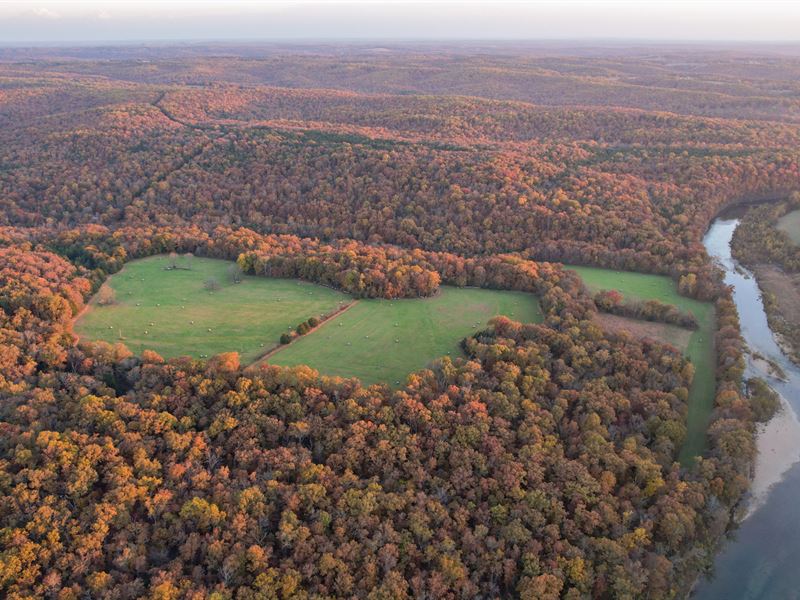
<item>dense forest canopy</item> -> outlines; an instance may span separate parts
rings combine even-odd
[[[789,54],[683,49],[568,53],[509,46],[502,51],[437,48],[251,48],[7,49],[0,52],[0,594],[10,598],[286,598],[371,597],[668,598],[683,594],[709,558],[747,484],[754,455],[754,422],[765,415],[742,392],[742,349],[735,306],[700,243],[708,223],[721,208],[742,199],[778,197],[799,186],[800,80],[800,59]],[[545,322],[525,325],[502,317],[463,342],[466,359],[440,359],[398,389],[321,376],[307,368],[241,368],[237,354],[165,360],[150,350],[136,356],[122,344],[75,343],[70,324],[102,282],[131,258],[176,252],[235,260],[248,275],[306,278],[366,298],[430,297],[443,284],[532,291],[540,298]],[[671,275],[684,295],[714,302],[717,389],[706,454],[687,466],[676,462],[686,431],[687,396],[695,368],[673,347],[601,330],[591,318],[597,309],[623,311],[609,294],[592,295],[559,261]],[[696,325],[668,306],[652,305],[646,318]]]

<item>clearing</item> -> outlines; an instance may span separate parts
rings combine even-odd
[[[394,387],[404,382],[408,374],[425,367],[434,359],[446,355],[463,356],[459,341],[486,326],[488,319],[501,314],[521,322],[541,322],[542,314],[536,296],[521,292],[442,286],[437,296],[422,299],[383,300],[375,299],[360,300],[346,311],[330,320],[312,333],[298,339],[269,357],[268,363],[286,366],[305,364],[325,374],[359,378],[365,385],[384,381]]]
[[[181,260],[188,269],[166,269],[172,260],[163,255],[130,262],[103,285],[113,291],[114,303],[101,306],[102,293],[97,295],[73,326],[77,335],[85,339],[123,342],[136,353],[151,348],[166,358],[183,355],[206,357],[223,352],[238,351],[244,364],[253,362],[277,345],[280,335],[312,316],[329,315],[353,300],[349,295],[311,283],[291,280],[244,276],[235,284],[229,272],[232,262],[195,257]],[[397,387],[408,375],[443,355],[462,356],[460,341],[486,325],[488,319],[501,314],[522,322],[541,322],[542,314],[537,299],[528,293],[442,286],[440,293],[430,299],[360,300],[312,332],[279,349],[267,359],[269,363],[286,366],[305,364],[325,374],[359,378],[366,384],[384,382]],[[696,375],[690,391],[687,422],[688,434],[679,459],[685,463],[705,448],[707,423],[714,401],[713,305],[679,296],[673,281],[666,277],[586,267],[569,267],[577,271],[592,290],[617,289],[629,300],[658,299],[694,313],[701,326],[695,333],[653,324],[633,332],[663,338],[684,350],[696,367]],[[209,279],[217,282],[218,289],[206,289]]]
[[[713,304],[696,300],[679,295],[674,281],[670,277],[591,267],[564,265],[580,274],[590,291],[609,290],[614,289],[620,291],[627,301],[653,299],[678,306],[681,310],[692,313],[697,319],[700,328],[691,332],[688,343],[684,350],[686,355],[695,367],[695,376],[689,393],[687,423],[687,436],[678,458],[682,464],[689,464],[695,456],[701,455],[706,446],[706,434],[711,413],[713,409],[716,390],[715,371],[715,357],[713,345],[715,313]]]
[[[330,313],[338,309],[341,304],[353,300],[350,296],[322,286],[295,280],[242,276],[241,283],[233,283],[228,270],[234,263],[227,261],[195,257],[182,260],[190,269],[165,270],[170,263],[168,257],[162,255],[129,262],[103,285],[113,289],[115,302],[105,307],[99,304],[100,293],[93,298],[87,310],[79,317],[74,326],[75,333],[81,338],[115,343],[121,341],[133,351],[154,350],[166,358],[184,355],[198,357],[233,351],[239,352],[243,363],[251,362],[277,344],[281,334],[312,316]],[[207,290],[204,283],[210,279],[218,281],[219,290]]]
[[[385,382],[394,386],[412,372],[427,366],[434,359],[444,355],[461,356],[460,341],[485,326],[490,318],[502,314],[524,322],[541,322],[542,316],[537,297],[521,292],[445,287],[433,298],[393,300],[357,300],[346,310],[332,317],[312,332],[280,347],[278,338],[312,316],[330,315],[354,300],[351,296],[322,286],[296,280],[241,276],[241,283],[234,283],[229,270],[235,263],[203,258],[179,259],[178,265],[189,265],[189,269],[167,269],[172,260],[163,255],[128,262],[122,270],[111,277],[103,286],[113,291],[113,304],[102,305],[101,300],[108,292],[98,293],[74,324],[75,333],[82,339],[122,342],[136,353],[150,348],[166,358],[178,356],[209,357],[222,352],[238,351],[243,364],[252,363],[277,346],[265,362],[287,366],[305,364],[327,375],[359,378],[367,384]],[[207,280],[216,280],[219,289],[206,289]]]
[[[637,338],[650,338],[673,345],[682,352],[686,352],[693,331],[680,326],[625,317],[601,312],[597,315],[596,320],[602,327],[610,331],[619,332],[625,332]]]
[[[800,209],[796,209],[788,213],[779,219],[776,226],[780,230],[786,233],[794,243],[800,245]]]

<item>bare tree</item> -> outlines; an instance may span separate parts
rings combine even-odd
[[[116,302],[114,290],[108,285],[104,285],[98,290],[96,299],[98,305],[105,306],[113,305]]]
[[[217,279],[212,277],[205,280],[204,285],[205,289],[209,291],[215,291],[220,289],[220,284]]]
[[[232,263],[228,268],[228,274],[231,279],[232,283],[237,284],[241,282],[242,274],[242,268],[236,263]]]
[[[169,269],[176,269],[178,265],[177,266],[178,254],[174,251],[169,253]]]

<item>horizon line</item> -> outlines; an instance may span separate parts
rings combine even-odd
[[[705,45],[722,44],[791,45],[800,47],[800,39],[788,39],[698,38],[589,37],[511,38],[443,37],[439,38],[429,37],[308,37],[292,36],[290,37],[250,38],[148,38],[49,40],[36,39],[13,41],[0,41],[0,48],[53,47],[68,47],[72,45],[88,46],[131,45],[159,44],[163,45],[214,44],[251,45],[258,44],[302,44],[315,43],[338,44],[373,44],[378,43],[391,44],[428,43],[437,44],[482,43],[503,44],[526,43],[546,44],[551,43],[610,43],[641,44],[701,44]]]

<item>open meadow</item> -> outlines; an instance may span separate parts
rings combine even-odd
[[[446,355],[463,356],[459,341],[484,327],[493,316],[502,315],[523,322],[540,322],[542,315],[537,299],[529,293],[443,286],[435,297],[422,299],[384,300],[362,300],[309,335],[297,340],[269,358],[269,363],[287,366],[305,364],[325,374],[356,377],[367,383],[386,382],[393,386],[401,385],[409,373],[425,367],[434,359]]]
[[[240,353],[242,363],[251,362],[277,344],[281,334],[312,316],[318,317],[336,311],[341,303],[352,301],[348,295],[314,284],[292,280],[242,276],[240,283],[233,283],[229,270],[234,263],[227,261],[194,257],[180,264],[189,264],[189,269],[166,270],[170,259],[162,255],[130,262],[104,284],[114,291],[114,303],[106,306],[99,305],[99,293],[73,327],[77,335],[86,340],[102,340],[112,343],[122,341],[135,353],[151,348],[166,358],[184,355],[198,357],[233,351]],[[205,289],[209,280],[216,281],[220,289],[213,290]]]
[[[103,285],[113,291],[113,304],[103,305],[102,300],[109,292],[98,293],[73,327],[82,340],[122,341],[135,353],[151,348],[166,358],[184,355],[206,357],[223,352],[238,351],[243,365],[252,362],[278,345],[280,336],[308,318],[331,314],[354,298],[322,286],[296,280],[244,276],[235,284],[229,271],[232,262],[204,258],[178,259],[178,265],[189,268],[167,269],[171,260],[163,255],[130,262]],[[306,364],[325,374],[359,378],[366,383],[386,382],[393,386],[442,355],[461,356],[460,341],[486,325],[490,318],[502,314],[524,322],[539,322],[542,317],[537,298],[527,293],[466,288],[445,287],[433,298],[394,300],[361,300],[307,335],[298,338],[269,357],[266,362],[287,366]],[[219,289],[207,289],[210,279],[216,282]]]
[[[353,298],[328,288],[296,280],[243,276],[240,283],[233,283],[230,262],[196,257],[178,260],[179,269],[168,269],[170,259],[163,255],[130,262],[104,284],[113,293],[113,303],[101,305],[102,293],[97,295],[73,327],[82,340],[122,341],[135,353],[151,348],[166,358],[178,356],[208,357],[223,352],[238,351],[243,364],[250,363],[277,346],[281,335],[310,317],[331,314]],[[443,286],[434,298],[394,300],[362,299],[318,328],[270,355],[266,362],[283,366],[308,365],[324,374],[358,378],[367,384],[384,382],[394,387],[404,383],[406,376],[442,356],[462,356],[460,341],[486,325],[491,317],[502,314],[523,322],[538,322],[543,318],[536,298],[526,293]],[[685,462],[705,448],[705,433],[714,398],[712,331],[713,305],[679,296],[674,282],[666,277],[588,267],[569,266],[578,272],[591,290],[618,289],[628,301],[655,299],[694,313],[700,329],[681,335],[672,335],[681,328],[653,325],[645,333],[673,344],[683,350],[695,366],[697,374],[690,390],[687,439],[680,457]],[[639,331],[643,322],[630,320],[630,326]],[[673,333],[668,337],[658,335],[662,328]]]
[[[687,437],[679,456],[681,463],[687,463],[703,452],[706,446],[706,432],[713,407],[716,387],[714,375],[715,361],[713,339],[715,312],[712,304],[679,295],[674,281],[670,277],[591,267],[565,265],[579,274],[592,292],[615,289],[622,293],[627,301],[646,301],[652,299],[678,306],[683,312],[691,312],[697,319],[699,327],[688,336],[688,343],[682,347],[676,341],[685,339],[671,335],[659,336],[662,341],[674,344],[683,350],[695,367],[695,375],[689,394],[687,422]],[[674,332],[675,327],[661,326],[665,331]]]

